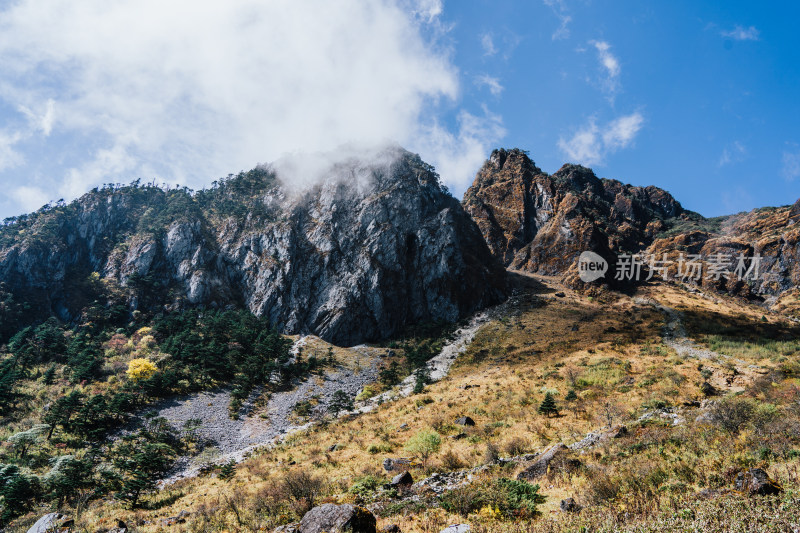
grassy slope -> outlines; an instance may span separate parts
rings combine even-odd
[[[408,456],[403,444],[418,431],[433,428],[446,437],[462,431],[452,423],[460,415],[469,415],[478,423],[463,440],[444,438],[441,451],[432,458],[426,468],[411,471],[416,480],[430,472],[484,465],[488,442],[499,448],[501,457],[523,451],[538,451],[557,442],[572,443],[609,422],[628,424],[630,435],[588,450],[579,457],[587,468],[571,474],[555,474],[540,482],[548,501],[541,506],[543,516],[528,524],[499,523],[477,516],[448,515],[442,509],[407,506],[379,519],[379,527],[395,522],[406,532],[437,532],[447,524],[469,522],[479,531],[569,531],[586,524],[611,530],[637,527],[647,531],[727,528],[746,531],[761,519],[781,531],[780,520],[796,520],[797,458],[798,434],[787,423],[797,420],[798,381],[793,369],[798,357],[798,344],[790,339],[798,330],[775,314],[762,318],[764,309],[721,298],[712,301],[670,286],[649,286],[636,294],[685,312],[689,336],[748,364],[725,358],[713,361],[680,358],[661,342],[662,313],[628,296],[613,295],[593,300],[564,289],[551,279],[519,276],[520,295],[500,308],[496,319],[485,326],[445,380],[428,387],[425,393],[383,405],[377,411],[290,436],[283,444],[257,454],[237,467],[236,477],[226,482],[212,476],[183,481],[150,498],[148,510],[129,511],[112,502],[98,502],[78,519],[91,531],[122,518],[139,531],[158,531],[158,520],[188,509],[195,515],[171,531],[234,531],[269,530],[278,523],[294,520],[294,511],[278,489],[287,472],[305,470],[325,481],[319,501],[362,502],[348,489],[365,475],[386,479],[380,464],[385,457]],[[742,391],[761,405],[770,404],[781,416],[757,421],[734,436],[693,420],[701,411],[681,405],[703,397],[698,386],[706,379],[723,392]],[[703,488],[731,487],[737,469],[762,465],[788,489],[782,498],[753,501],[736,494],[700,503],[691,494]],[[687,422],[674,428],[667,422],[634,423],[646,410],[665,405],[674,407]],[[546,391],[554,391],[563,416],[548,419],[535,412]],[[577,516],[558,512],[559,500],[572,496],[590,506]],[[515,476],[520,466],[492,468],[486,476]],[[563,397],[574,387],[580,400],[568,404]],[[785,373],[772,375],[768,369],[782,369]],[[329,453],[329,447],[338,442],[341,448]]]

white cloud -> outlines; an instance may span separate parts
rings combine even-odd
[[[782,162],[781,175],[788,181],[793,181],[800,178],[800,151],[785,151],[782,155]]]
[[[49,99],[43,104],[44,110],[42,113],[38,113],[23,105],[18,105],[18,111],[27,118],[32,129],[41,131],[45,137],[49,136],[53,128],[55,116],[55,100]]]
[[[560,138],[557,144],[560,148],[571,161],[586,165],[602,165],[606,156],[630,145],[643,125],[644,121],[643,115],[637,111],[611,121],[602,127],[598,126],[595,117],[590,118],[587,124],[581,128],[569,139]]]
[[[596,49],[602,70],[604,75],[599,82],[602,90],[608,94],[608,98],[613,102],[615,95],[619,89],[619,76],[621,72],[621,67],[619,61],[615,55],[611,53],[611,45],[605,41],[596,41],[594,40],[589,42]]]
[[[741,41],[758,41],[760,34],[759,30],[753,26],[746,28],[736,25],[733,30],[720,32],[722,36],[728,38]]]
[[[412,13],[429,23],[433,22],[438,17],[443,13],[443,5],[442,0],[410,0]]]
[[[187,1],[133,0],[114,1],[20,0],[0,10],[0,99],[21,111],[46,136],[52,163],[67,161],[58,182],[37,184],[68,199],[99,183],[141,178],[200,186],[214,179],[298,151],[331,151],[345,143],[375,144],[396,140],[436,164],[439,149],[450,150],[440,157],[449,162],[472,157],[476,141],[488,150],[487,140],[496,134],[499,117],[473,117],[479,125],[467,127],[467,118],[444,146],[439,140],[445,133],[436,118],[459,100],[459,75],[446,48],[436,41],[442,2],[438,0],[313,0],[298,2],[291,0],[232,0],[223,3]],[[0,138],[0,163],[20,164],[8,147]],[[446,168],[438,168],[444,179],[451,179]]]
[[[465,111],[460,112],[458,119],[459,126],[456,134],[437,124],[432,125],[425,133],[425,141],[432,149],[433,153],[438,154],[433,160],[438,172],[444,176],[449,176],[448,184],[455,188],[454,192],[457,196],[467,188],[473,181],[476,173],[486,158],[489,147],[501,139],[505,134],[501,118],[484,107],[484,117],[479,117]]]
[[[11,190],[11,198],[18,203],[21,207],[27,211],[34,211],[41,207],[49,201],[49,196],[40,188],[33,186],[20,186]]]
[[[490,56],[495,55],[498,51],[494,43],[493,37],[490,33],[486,33],[481,36],[481,45],[484,51],[484,56]]]
[[[11,133],[0,131],[0,171],[15,167],[21,164],[24,160],[23,156],[15,149],[15,145],[22,139],[22,135],[19,133]]]
[[[718,166],[721,167],[733,163],[741,162],[747,153],[746,147],[740,141],[735,141],[724,148],[718,162]]]
[[[552,40],[557,40],[569,38],[570,34],[569,24],[572,20],[571,16],[567,14],[567,7],[564,0],[543,0],[544,4],[549,7],[560,21],[560,25],[551,36]]]
[[[498,78],[491,76],[487,74],[483,74],[476,77],[475,83],[480,87],[484,86],[488,88],[492,95],[498,96],[503,92],[504,88],[500,83]]]

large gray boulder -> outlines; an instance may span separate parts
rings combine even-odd
[[[376,533],[376,519],[372,513],[365,508],[348,504],[341,505],[329,504],[324,504],[310,510],[303,516],[298,529],[299,533]]]
[[[735,486],[736,490],[747,493],[751,495],[763,495],[778,494],[784,490],[778,482],[770,478],[766,471],[760,468],[754,468],[738,474],[735,481]]]
[[[72,519],[60,513],[55,512],[53,513],[49,513],[41,517],[32,527],[28,529],[27,533],[63,533],[68,532],[75,522]]]

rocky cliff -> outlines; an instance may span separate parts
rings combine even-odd
[[[524,151],[499,149],[493,152],[464,196],[463,205],[478,225],[494,256],[508,267],[543,274],[561,276],[564,281],[576,288],[587,287],[577,276],[577,259],[582,251],[591,250],[609,261],[610,271],[599,283],[619,287],[630,284],[629,280],[615,281],[615,264],[620,253],[651,255],[661,259],[666,254],[671,263],[669,274],[674,280],[679,255],[701,255],[702,275],[696,284],[706,289],[715,289],[790,307],[789,296],[796,294],[800,276],[800,200],[793,206],[757,209],[752,212],[710,219],[686,210],[667,192],[654,186],[636,187],[614,180],[597,178],[589,168],[567,164],[551,175],[542,172]],[[707,276],[710,259],[718,254],[731,258],[728,270],[735,271],[739,255],[749,258],[758,255],[762,257],[758,279],[739,280],[735,274],[717,278]]]
[[[608,259],[623,251],[639,251],[651,243],[655,235],[666,228],[670,220],[697,218],[696,214],[686,212],[670,194],[656,187],[634,187],[615,180],[599,179],[590,169],[576,165],[565,165],[551,176],[542,172],[523,150],[494,150],[478,173],[473,184],[465,193],[463,205],[477,223],[493,254],[506,265],[512,268],[551,275],[561,275],[570,271],[582,251],[591,250]]]
[[[212,188],[197,192],[148,186],[110,186],[95,190],[72,203],[51,205],[34,214],[7,221],[0,233],[0,312],[8,323],[41,320],[52,314],[64,320],[79,320],[94,299],[112,294],[130,311],[154,312],[192,306],[243,306],[265,317],[287,333],[312,333],[343,345],[387,337],[414,323],[439,320],[454,321],[504,297],[505,271],[489,252],[477,228],[461,206],[440,184],[436,173],[416,155],[394,148],[372,162],[353,159],[330,166],[316,183],[298,191],[284,185],[270,167],[261,168],[216,182]]]

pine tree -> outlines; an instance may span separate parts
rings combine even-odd
[[[232,460],[225,464],[220,467],[220,471],[218,475],[219,479],[226,481],[231,479],[235,476],[236,472],[235,466],[236,462]]]
[[[349,411],[353,409],[353,403],[348,394],[341,390],[337,390],[333,395],[331,402],[328,407],[328,411],[335,417],[339,414],[340,411]]]
[[[578,399],[578,397],[574,389],[571,389],[567,394],[565,398],[565,400],[570,402],[574,401]]]
[[[554,398],[552,393],[548,392],[539,407],[538,412],[545,415],[549,417],[554,414],[558,415],[558,409]]]

